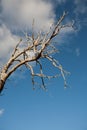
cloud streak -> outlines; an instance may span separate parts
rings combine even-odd
[[[4,109],[0,109],[0,116],[2,116],[4,112]]]

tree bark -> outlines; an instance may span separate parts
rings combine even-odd
[[[5,82],[2,80],[0,80],[0,93],[1,93],[4,87]]]

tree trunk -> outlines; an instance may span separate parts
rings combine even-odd
[[[5,82],[2,80],[0,80],[0,93],[1,93],[4,87]]]

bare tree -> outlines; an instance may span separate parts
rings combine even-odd
[[[62,24],[62,22],[67,14],[65,11],[62,16],[59,19],[57,23],[54,27],[54,29],[50,29],[50,31],[49,32],[44,34],[42,33],[38,33],[36,37],[32,29],[32,34],[30,37],[26,32],[26,40],[24,43],[22,38],[20,40],[14,49],[11,56],[8,61],[2,68],[0,74],[0,94],[4,88],[5,84],[7,80],[10,76],[13,73],[20,67],[24,65],[25,65],[28,70],[29,68],[32,78],[32,82],[34,86],[36,83],[34,79],[36,77],[42,78],[41,79],[42,83],[41,83],[40,87],[43,87],[41,88],[46,89],[45,82],[44,84],[44,79],[46,78],[48,79],[57,77],[59,75],[49,76],[45,75],[43,72],[42,65],[40,61],[42,59],[46,59],[50,61],[52,65],[60,70],[60,74],[61,74],[64,80],[65,88],[66,86],[66,80],[65,75],[69,73],[65,71],[60,63],[53,58],[51,54],[56,53],[57,51],[53,43],[51,42],[54,37],[59,34],[60,30],[66,27],[73,27],[73,23],[69,24]],[[39,64],[40,72],[41,73],[35,73],[33,65],[30,63],[34,61],[35,61],[38,66]]]

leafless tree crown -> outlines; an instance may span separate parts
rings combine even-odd
[[[30,70],[30,72],[32,79],[32,84],[35,85],[36,85],[36,83],[34,79],[35,77],[39,77],[41,79],[42,83],[40,86],[41,88],[46,89],[46,84],[45,86],[44,79],[46,78],[48,79],[58,77],[59,75],[59,74],[52,76],[45,75],[43,72],[42,63],[39,61],[42,59],[46,59],[50,61],[53,66],[60,70],[60,76],[61,74],[64,80],[65,88],[67,86],[65,75],[68,74],[63,68],[61,64],[52,57],[52,54],[57,52],[57,50],[53,44],[51,42],[54,37],[59,34],[60,30],[66,27],[73,27],[73,23],[69,24],[62,24],[62,22],[67,14],[65,11],[62,16],[59,19],[57,23],[54,27],[54,29],[50,29],[50,31],[44,34],[40,33],[37,34],[37,36],[34,36],[34,33],[32,29],[32,34],[30,37],[26,32],[26,42],[23,42],[23,39],[20,39],[16,46],[15,45],[14,51],[13,51],[11,56],[8,61],[2,68],[0,74],[0,94],[4,88],[6,82],[10,75],[15,72],[15,70],[24,65],[26,66],[26,68]],[[38,65],[40,69],[39,73],[36,73],[34,70],[35,65],[34,67],[31,63],[32,62],[35,61],[37,65]],[[34,25],[34,22],[33,23]]]

